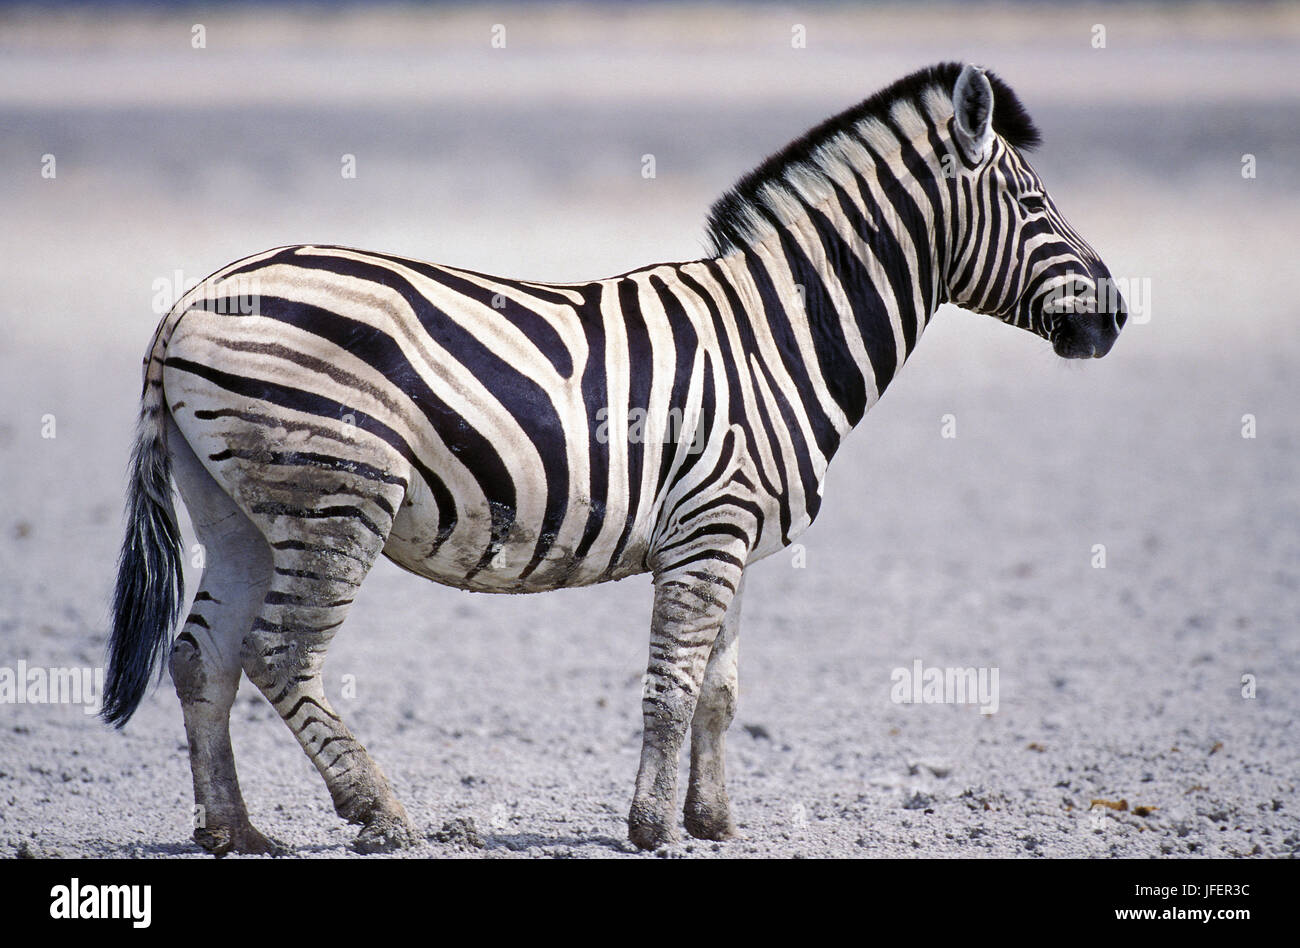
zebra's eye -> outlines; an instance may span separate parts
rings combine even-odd
[[[1037,213],[1045,211],[1046,207],[1043,195],[1039,194],[1026,194],[1020,196],[1020,202],[1023,208],[1030,213]]]

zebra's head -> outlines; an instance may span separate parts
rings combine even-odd
[[[1038,134],[1015,96],[1000,80],[969,64],[962,69],[952,90],[953,115],[947,126],[955,150],[946,175],[954,205],[948,295],[959,306],[999,318],[1050,340],[1057,355],[1068,358],[1102,357],[1110,350],[1127,318],[1126,304],[1116,291],[1109,271],[1089,244],[1068,224],[1021,151],[1038,143]]]

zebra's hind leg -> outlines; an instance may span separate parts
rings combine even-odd
[[[690,835],[698,839],[723,840],[736,836],[725,784],[725,735],[734,717],[738,693],[738,638],[744,578],[730,602],[709,658],[691,726],[691,749],[689,781],[684,810],[685,826]]]
[[[642,750],[634,797],[628,819],[630,840],[640,848],[651,849],[677,840],[677,774],[680,748],[696,710],[707,663],[731,601],[740,583],[744,556],[725,554],[715,559],[689,559],[689,565],[657,575],[649,662],[642,702],[644,729]]]
[[[194,839],[201,847],[218,856],[229,852],[275,854],[284,849],[251,826],[239,786],[229,732],[229,714],[240,682],[242,642],[270,582],[272,571],[270,550],[261,534],[198,461],[190,447],[173,425],[168,440],[172,457],[172,469],[203,550],[204,566],[201,583],[188,618],[172,646],[169,667],[184,715],[195,794]]]
[[[352,734],[326,698],[321,670],[326,648],[345,617],[359,585],[379,553],[389,530],[379,522],[391,523],[392,512],[403,494],[390,490],[391,498],[375,492],[364,499],[306,507],[275,503],[254,505],[255,515],[267,518],[263,529],[272,545],[273,579],[245,641],[244,670],[285,721],[325,781],[338,815],[363,827],[352,847],[361,852],[381,852],[412,845],[417,838],[405,811],[377,764]]]

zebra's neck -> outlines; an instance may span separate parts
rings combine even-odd
[[[943,299],[950,195],[939,156],[946,152],[935,120],[911,108],[854,125],[818,149],[816,165],[787,167],[772,180],[752,189],[753,197],[742,210],[744,235],[715,260],[741,288],[750,320],[769,327],[779,367],[793,375],[802,372],[839,441],[885,391]]]

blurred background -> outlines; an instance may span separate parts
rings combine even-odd
[[[1105,361],[1064,365],[1041,339],[945,306],[914,356],[832,466],[820,519],[806,535],[807,568],[774,556],[749,585],[733,799],[772,852],[947,851],[964,791],[1005,794],[1006,825],[971,843],[997,853],[1078,853],[1072,822],[1094,796],[1147,790],[1172,816],[1146,837],[1115,820],[1096,853],[1187,852],[1186,821],[1202,854],[1283,854],[1297,849],[1294,794],[1300,603],[1297,232],[1300,209],[1300,8],[1293,4],[510,4],[0,5],[0,281],[0,664],[100,664],[142,357],[156,322],[179,291],[231,260],[281,243],[345,244],[534,280],[580,280],[702,255],[706,209],[740,175],[809,127],[914,69],[949,58],[995,70],[1018,92],[1045,135],[1032,160],[1061,208],[1143,306]],[[571,845],[548,820],[577,805],[581,831],[618,838],[635,762],[649,601],[648,583],[519,599],[479,597],[421,583],[381,562],[331,654],[331,666],[373,683],[347,715],[419,817],[506,811],[519,848]],[[165,684],[124,735],[105,735],[80,711],[0,705],[1,796],[0,845],[29,836],[59,806],[63,853],[123,853],[122,838],[184,840],[188,787],[179,709]],[[328,804],[311,768],[247,686],[235,736],[248,798],[305,808],[299,821],[265,830],[327,846],[308,813]],[[1000,666],[1003,710],[994,717],[890,704],[889,670],[921,656],[927,663]],[[915,792],[953,805],[939,831],[909,825]],[[1259,698],[1242,701],[1240,677],[1261,674]],[[1231,832],[1209,833],[1217,812],[1236,814]],[[913,765],[921,757],[943,760],[944,779]],[[85,807],[67,797],[67,783],[87,785]],[[952,414],[958,437],[941,439],[941,418]]]

